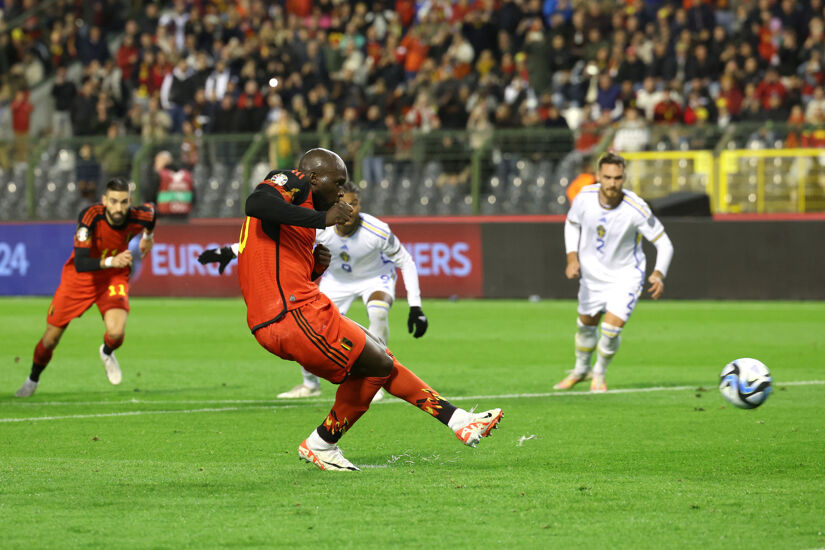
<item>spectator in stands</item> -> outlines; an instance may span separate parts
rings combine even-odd
[[[231,74],[229,69],[225,60],[219,59],[216,63],[213,71],[206,80],[205,89],[206,96],[217,102],[221,102],[226,92],[228,84],[231,78]]]
[[[29,101],[29,91],[21,89],[16,92],[10,107],[12,119],[12,126],[14,137],[15,152],[14,159],[18,162],[27,162],[29,147],[29,135],[31,124],[31,116],[34,110],[34,106]]]
[[[71,119],[74,135],[85,136],[92,134],[96,105],[96,86],[93,78],[85,77],[77,94],[72,101]]]
[[[536,17],[532,19],[525,19],[529,24],[524,36],[524,52],[527,57],[527,64],[530,82],[534,89],[542,91],[549,87],[551,76],[552,65],[547,61],[553,57],[553,51],[551,47],[551,38],[545,33],[541,19]]]
[[[332,126],[333,146],[347,165],[348,173],[352,174],[354,169],[353,164],[361,145],[358,132],[358,111],[353,107],[346,107],[343,112],[343,117]]]
[[[652,121],[654,117],[654,112],[655,106],[664,98],[664,93],[657,88],[656,79],[652,76],[646,76],[643,81],[642,88],[637,92],[636,99],[636,107],[641,110],[644,116],[648,121]]]
[[[367,110],[365,129],[369,132],[368,137],[370,141],[372,149],[368,154],[364,156],[362,163],[362,176],[365,181],[373,183],[378,183],[385,179],[385,169],[384,154],[387,151],[382,150],[381,144],[385,142],[387,129],[385,121],[383,119],[382,109],[377,105],[373,104]]]
[[[137,46],[134,42],[134,37],[126,33],[116,55],[116,64],[120,67],[124,79],[130,82],[132,74],[136,67],[139,59],[139,50]]]
[[[637,49],[633,46],[629,46],[626,51],[626,57],[622,62],[618,69],[618,73],[616,79],[621,82],[630,81],[634,83],[638,83],[643,81],[648,71],[648,69],[645,64],[638,56]]]
[[[219,106],[216,110],[211,128],[212,133],[217,134],[222,134],[233,133],[237,131],[236,118],[236,113],[235,102],[231,95],[227,94],[220,100]]]
[[[416,96],[415,102],[412,107],[408,112],[405,118],[406,123],[415,129],[422,133],[427,133],[432,130],[440,127],[440,121],[436,112],[434,104],[428,91],[420,91]]]
[[[299,145],[297,139],[300,127],[288,110],[280,109],[272,118],[266,129],[266,133],[269,143],[269,165],[270,169],[284,170],[294,166],[296,161],[296,155],[299,151]]]
[[[654,122],[661,124],[675,124],[681,121],[682,117],[682,106],[673,98],[674,94],[670,89],[664,92],[663,98],[654,108]]]
[[[90,131],[90,135],[101,135],[106,133],[108,129],[114,121],[112,114],[112,104],[107,94],[102,92],[98,95],[95,107],[95,116],[91,123]]]
[[[756,85],[752,83],[748,83],[745,87],[739,115],[739,118],[744,121],[758,121],[763,120],[762,113],[762,103],[756,95]]]
[[[598,76],[598,89],[596,101],[601,111],[611,113],[611,117],[617,117],[621,111],[621,107],[617,101],[621,90],[619,85],[615,84],[609,73],[605,72]]]
[[[703,85],[707,86],[714,79],[718,76],[719,70],[719,60],[711,58],[709,55],[707,46],[702,43],[698,43],[694,48],[691,56],[688,58],[685,69],[685,79],[690,80],[697,79],[701,80]]]
[[[60,138],[68,138],[72,136],[72,130],[71,109],[77,90],[73,82],[67,80],[67,70],[65,66],[60,66],[57,69],[51,93],[55,103],[52,119],[52,132],[55,137]]]
[[[107,43],[100,27],[93,24],[84,35],[81,35],[78,47],[78,53],[80,61],[86,66],[94,60],[102,64],[109,58],[109,52]]]
[[[91,145],[87,143],[80,147],[76,164],[76,176],[78,192],[85,201],[90,204],[99,201],[98,187],[100,183],[101,173],[101,166],[95,157],[93,149]]]
[[[141,121],[141,134],[145,142],[164,140],[172,126],[172,121],[170,116],[160,108],[160,103],[158,97],[151,97],[148,102],[146,111],[143,113]]]
[[[131,157],[125,142],[121,137],[120,127],[115,123],[111,123],[107,130],[106,139],[102,143],[98,144],[95,151],[95,155],[100,162],[101,174],[98,181],[107,181],[114,177],[120,177],[127,173],[129,168]]]
[[[805,121],[810,124],[814,124],[821,119],[822,113],[825,113],[825,90],[822,85],[815,88],[813,93],[813,97],[806,106],[805,111]]]
[[[770,67],[766,70],[764,79],[758,85],[755,90],[755,96],[761,102],[763,109],[772,109],[772,104],[776,106],[776,102],[772,102],[771,98],[775,96],[778,97],[779,105],[784,104],[786,93],[785,87],[780,81],[778,72],[775,67]]]
[[[161,105],[171,118],[172,124],[169,132],[179,133],[185,118],[185,106],[193,102],[195,92],[193,78],[196,72],[190,67],[186,58],[181,57],[172,71],[166,74],[160,88],[160,97]]]
[[[717,99],[725,100],[725,106],[729,114],[735,117],[739,114],[742,105],[743,97],[742,93],[733,77],[731,75],[725,74],[720,78],[720,91]]]
[[[650,131],[648,126],[640,115],[639,111],[635,107],[631,107],[625,110],[624,117],[617,127],[613,142],[613,149],[618,152],[627,152],[644,151],[650,140]]]

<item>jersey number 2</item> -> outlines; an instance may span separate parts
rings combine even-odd
[[[241,231],[239,238],[239,242],[238,253],[239,255],[244,251],[246,244],[248,236],[250,218],[251,217],[247,216],[242,226]]]

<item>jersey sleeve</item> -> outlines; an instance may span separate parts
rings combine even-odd
[[[269,187],[279,192],[285,201],[292,204],[301,204],[307,199],[310,189],[310,184],[308,175],[296,170],[288,171],[273,171],[268,174],[264,181],[259,184],[259,188],[264,186]]]
[[[150,233],[154,230],[156,219],[156,212],[154,206],[150,203],[144,203],[143,205],[132,208],[131,218],[145,230]]]
[[[646,210],[647,216],[643,217],[640,213],[637,219],[637,229],[649,242],[654,243],[663,235],[665,234],[665,229],[659,219],[648,210]]]
[[[568,213],[564,225],[564,231],[565,253],[578,252],[581,232],[581,205],[584,201],[577,196],[574,200]]]
[[[421,306],[421,294],[417,268],[412,257],[394,234],[388,227],[389,237],[382,243],[382,250],[389,260],[390,259],[396,267],[401,269],[402,274],[407,296],[408,303],[410,307]]]
[[[576,226],[580,226],[581,220],[581,206],[584,202],[583,199],[578,196],[573,201],[569,210],[567,214],[566,221]]]
[[[78,223],[74,237],[74,248],[80,248],[91,249],[93,241],[93,232],[96,225],[97,219],[99,213],[95,210],[95,205],[91,205],[80,212],[78,219]]]

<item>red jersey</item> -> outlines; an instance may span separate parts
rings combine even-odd
[[[239,239],[238,262],[238,274],[242,293],[248,309],[247,318],[248,326],[253,332],[279,320],[286,312],[300,307],[319,294],[318,286],[311,279],[314,265],[313,250],[317,228],[275,223],[248,216],[244,221]],[[273,171],[255,190],[277,191],[286,203],[314,211],[314,205],[308,176],[298,171]]]
[[[125,221],[122,226],[116,227],[112,226],[105,217],[105,206],[101,203],[96,203],[82,210],[79,216],[77,228],[74,239],[74,248],[87,248],[90,252],[90,257],[95,258],[113,257],[126,250],[131,239],[144,230],[152,231],[155,224],[155,209],[148,203],[141,206],[131,207],[127,213]],[[115,275],[124,274],[128,275],[130,268],[126,267],[118,269],[111,268],[86,272],[76,272],[74,265],[74,258],[75,254],[74,250],[64,266],[64,272],[69,271],[79,280],[91,283],[103,282]]]

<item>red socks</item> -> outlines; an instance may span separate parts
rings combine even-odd
[[[456,408],[444,399],[435,391],[393,357],[393,372],[387,377],[349,378],[339,386],[333,408],[322,425],[316,429],[323,440],[335,444],[343,435],[368,409],[372,399],[382,385],[390,394],[405,400],[433,416],[446,425]]]
[[[104,351],[107,355],[111,355],[112,352],[121,346],[124,340],[124,336],[119,337],[121,338],[115,339],[111,338],[108,333],[104,333]]]

